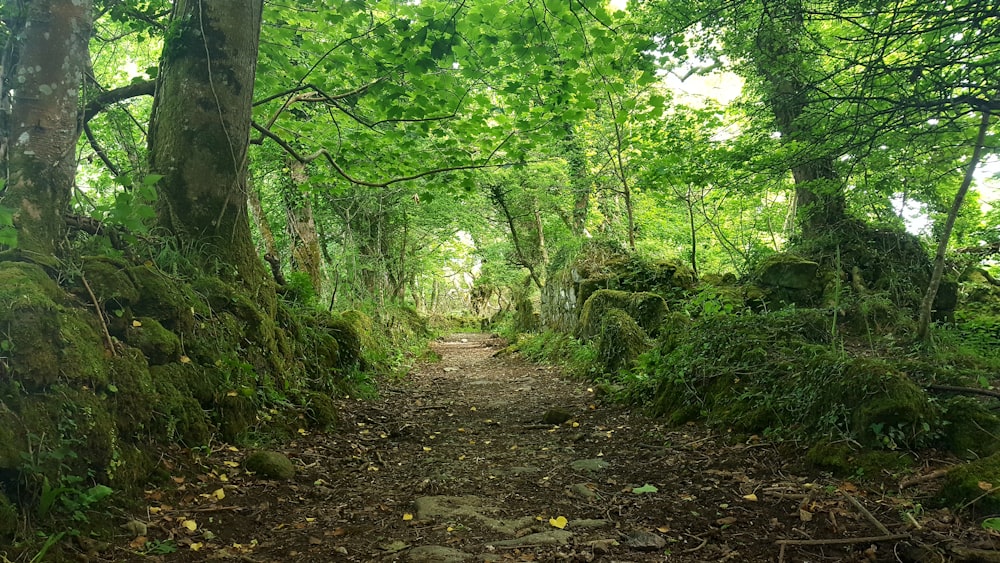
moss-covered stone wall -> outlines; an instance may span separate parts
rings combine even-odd
[[[14,533],[8,511],[31,511],[41,497],[43,485],[81,479],[125,491],[141,486],[156,467],[157,454],[167,443],[201,447],[214,438],[236,443],[264,422],[259,415],[262,406],[285,405],[289,431],[304,419],[321,428],[337,419],[329,396],[346,372],[363,366],[362,348],[373,321],[361,312],[339,315],[312,310],[307,314],[279,301],[261,303],[238,287],[209,276],[185,282],[148,265],[137,266],[107,257],[80,258],[80,268],[56,281],[40,266],[21,262],[0,262],[0,541]]]

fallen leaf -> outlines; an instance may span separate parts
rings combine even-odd
[[[191,363],[191,359],[187,356],[185,355],[181,355],[179,359],[180,363],[184,364],[188,364]]]
[[[218,478],[220,482],[228,482],[228,476],[225,474],[220,474],[218,477]]]
[[[632,489],[632,493],[637,494],[654,493],[658,492],[658,488],[650,484],[646,484],[641,487],[637,487]]]
[[[802,522],[810,522],[813,518],[814,514],[804,509],[800,508],[799,511],[799,517]]]
[[[223,500],[225,497],[225,493],[223,489],[224,488],[219,488],[214,491],[213,490],[212,496],[216,498],[218,500]]]
[[[141,327],[142,325],[142,323],[141,322],[137,320],[133,320],[132,322],[132,326],[135,327]]]
[[[191,543],[189,547],[193,551],[198,551],[202,548],[204,544],[201,542],[193,542],[195,543]]]
[[[239,467],[239,463],[234,461],[223,461],[224,465],[234,468]]]
[[[432,450],[432,448],[428,446],[424,446],[423,449],[423,451],[428,452]]]
[[[670,531],[671,529],[669,525],[662,525],[664,526],[660,526],[656,529],[661,533],[666,533]]]
[[[323,543],[322,539],[318,538],[314,536],[310,536],[308,542],[309,540],[310,545],[320,545]]]
[[[979,481],[978,483],[978,487],[982,490],[987,491],[991,490],[994,486],[990,483],[985,481]]]
[[[413,514],[409,513],[404,513],[402,517],[402,518],[404,521],[408,521],[413,520],[414,517]]]
[[[752,493],[750,494],[745,495],[741,498],[748,501],[754,502],[758,501],[758,497],[754,494]]]
[[[720,518],[716,520],[716,524],[720,526],[720,527],[724,527],[729,526],[737,522],[737,518],[733,516],[726,517]]]
[[[550,525],[559,529],[564,529],[568,522],[567,518],[563,516],[559,516],[556,518],[550,518],[549,521]]]
[[[184,483],[185,481],[185,477],[181,476],[179,477],[171,477],[171,478],[175,483],[180,484]]]
[[[183,520],[181,523],[182,526],[191,532],[197,531],[197,523],[193,520],[187,519],[189,520]]]

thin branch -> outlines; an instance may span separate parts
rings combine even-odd
[[[84,108],[84,125],[88,122],[108,106],[133,98],[146,95],[153,96],[155,92],[155,81],[143,81],[133,83],[127,86],[106,91],[89,101]]]

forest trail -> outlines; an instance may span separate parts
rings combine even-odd
[[[442,360],[418,365],[408,378],[388,383],[377,400],[343,400],[339,428],[328,434],[302,432],[299,439],[276,448],[293,460],[298,472],[290,481],[266,481],[238,467],[246,452],[220,446],[187,478],[175,476],[172,487],[148,492],[149,538],[117,549],[115,559],[179,561],[230,560],[254,562],[387,561],[437,562],[462,561],[893,561],[902,543],[865,541],[850,545],[779,546],[778,541],[882,537],[875,520],[898,530],[908,500],[867,492],[848,482],[805,473],[800,461],[754,439],[747,444],[693,425],[676,429],[596,398],[585,382],[563,378],[555,368],[537,366],[512,355],[498,355],[503,343],[480,334],[458,334],[431,344]],[[543,424],[543,415],[559,408],[570,418],[561,424]],[[871,514],[865,517],[852,501],[865,505]]]

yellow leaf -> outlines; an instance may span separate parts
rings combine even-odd
[[[238,393],[234,390],[232,390],[227,392],[227,396],[230,397],[234,397],[238,396]]]
[[[664,525],[659,527],[658,526],[657,530],[662,533],[666,533],[670,531],[671,530],[670,526],[666,525]]]
[[[560,516],[556,518],[550,518],[549,522],[551,526],[555,527],[559,529],[564,529],[568,522],[567,518],[563,516]]]
[[[142,325],[142,323],[141,322],[137,320],[133,320],[132,322],[132,326],[135,327],[141,327]]]
[[[306,517],[305,520],[309,523],[315,522],[316,518],[312,517]]]
[[[150,514],[157,514],[161,512],[161,508],[159,507],[149,507],[149,509],[148,510]]]
[[[187,519],[189,520],[183,520],[181,523],[182,526],[191,532],[197,531],[197,523],[193,520]]]
[[[304,436],[308,434],[306,430],[303,428],[299,428],[297,432],[299,433],[299,434]]]
[[[985,481],[979,481],[978,483],[978,487],[982,490],[987,491],[991,490],[994,486],[990,483]]]
[[[191,363],[191,359],[187,356],[186,355],[182,355],[179,359],[180,363],[184,364],[188,364]]]
[[[227,449],[232,452],[238,452],[239,450],[237,447],[233,446],[229,446]]]
[[[470,411],[477,411],[477,408],[474,406],[470,408]]]
[[[428,452],[432,450],[432,448],[424,445],[423,450]]]
[[[202,548],[204,544],[201,542],[194,542],[189,546],[192,551],[198,551]]]
[[[745,500],[749,501],[754,502],[758,500],[758,498],[755,494],[751,493],[751,494],[744,495],[742,498]]]
[[[239,463],[234,461],[223,461],[224,465],[234,468],[239,467]]]
[[[573,421],[575,422],[572,423],[572,427],[575,428],[579,427],[581,423]]]
[[[413,520],[413,514],[409,513],[404,513],[402,517],[402,518],[404,521],[408,521]]]
[[[212,494],[217,500],[221,500],[225,498],[225,494],[223,488],[217,488]]]
[[[220,474],[219,477],[218,476],[220,482],[228,482],[228,476],[225,474]]]

